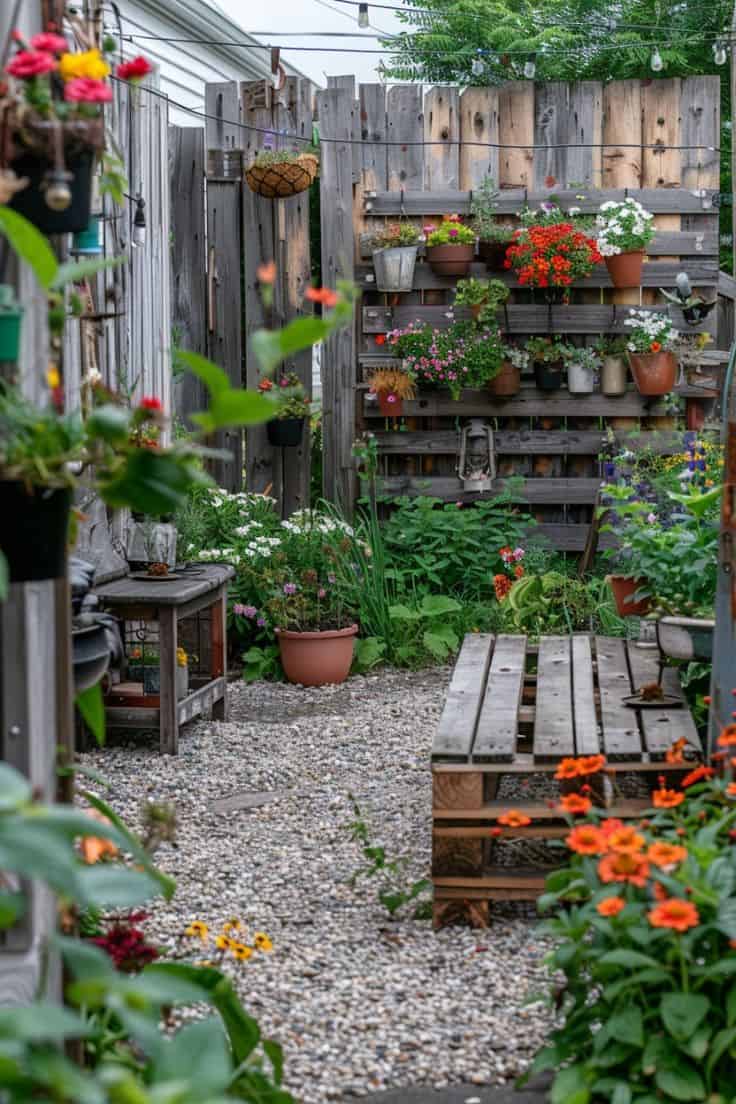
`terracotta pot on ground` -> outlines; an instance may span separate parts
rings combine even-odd
[[[629,361],[633,377],[640,394],[650,396],[655,396],[669,393],[673,388],[675,383],[677,364],[677,360],[673,352],[664,350],[655,353],[643,354],[629,353]]]
[[[646,584],[646,580],[639,578],[634,578],[617,575],[609,575],[608,579],[614,598],[619,616],[623,617],[632,616],[644,616],[648,613],[650,606],[650,598],[643,598],[634,602],[633,596],[637,590],[642,589]]]
[[[466,276],[470,266],[473,261],[475,249],[473,244],[457,245],[447,244],[443,245],[428,246],[426,250],[427,261],[434,272],[439,275],[454,276]]]
[[[317,686],[343,682],[348,676],[352,662],[355,637],[358,631],[357,624],[344,629],[319,632],[297,632],[279,629],[275,630],[279,645],[281,660],[287,678],[290,682],[307,686]]]
[[[478,250],[479,258],[484,262],[489,270],[498,271],[503,271],[506,254],[509,242],[495,241],[484,241],[480,240]]]
[[[607,269],[613,285],[616,288],[640,287],[641,282],[642,268],[645,254],[643,250],[625,252],[617,255],[604,258]]]
[[[488,381],[487,386],[488,391],[493,395],[497,397],[508,397],[516,395],[520,391],[521,379],[520,368],[516,366],[510,361],[504,361],[501,367],[499,374],[494,378]]]
[[[387,417],[398,417],[402,416],[403,408],[403,399],[394,392],[382,390],[377,392],[378,403],[381,414]]]
[[[603,358],[600,377],[601,381],[601,393],[607,396],[619,396],[625,394],[628,375],[628,367],[623,357],[619,356],[608,356]]]

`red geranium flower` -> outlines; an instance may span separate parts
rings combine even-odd
[[[11,76],[21,79],[29,79],[49,73],[57,68],[57,62],[53,55],[45,51],[20,50],[6,66],[6,72]]]
[[[133,81],[142,79],[152,71],[152,66],[144,56],[139,56],[129,61],[121,63],[117,66],[116,74],[120,79]]]
[[[163,408],[161,400],[155,396],[146,396],[141,399],[139,406],[141,409],[153,412],[157,412],[162,411]]]
[[[375,337],[375,344],[381,346],[385,344],[386,340],[386,335],[382,334],[377,334]]]

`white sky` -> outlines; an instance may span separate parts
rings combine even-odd
[[[331,39],[320,36],[305,38],[274,38],[270,44],[286,47],[291,44],[318,48],[319,52],[291,52],[284,48],[284,59],[295,66],[313,80],[324,86],[328,75],[354,74],[357,81],[369,82],[377,80],[376,68],[380,58],[376,55],[357,53],[339,53],[323,52],[325,47],[380,48],[376,39],[367,37],[372,30],[393,33],[401,29],[394,12],[368,7],[372,27],[362,32],[357,25],[358,8],[331,0],[265,0],[261,4],[245,3],[241,0],[218,0],[218,5],[248,33],[267,32],[315,32],[322,31],[355,33],[355,37],[347,39]],[[264,41],[268,41],[267,35],[257,34]],[[382,0],[389,4],[399,0]]]

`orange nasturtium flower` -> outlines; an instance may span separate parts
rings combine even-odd
[[[583,855],[601,855],[607,850],[607,842],[604,834],[597,826],[590,824],[576,826],[567,837],[565,841],[569,849]]]
[[[580,794],[574,793],[562,795],[560,802],[560,807],[563,812],[573,815],[584,815],[590,811],[592,804],[590,799]]]
[[[581,775],[587,775],[600,772],[606,766],[606,759],[604,755],[600,754],[589,756],[578,758],[578,773]]]
[[[260,284],[273,284],[276,278],[277,270],[275,262],[273,260],[262,263],[258,265],[256,275]]]
[[[652,795],[652,801],[654,806],[658,808],[673,808],[678,806],[684,801],[685,797],[683,793],[672,790],[662,788],[654,791]]]
[[[625,852],[605,855],[598,864],[598,874],[602,882],[625,882],[640,887],[645,886],[649,871],[649,865],[644,855]]]
[[[714,768],[701,764],[693,770],[688,773],[681,781],[681,788],[685,789],[705,779],[711,778],[715,773]]]
[[[623,821],[619,818],[608,818],[601,823],[601,830],[606,838],[606,840],[615,832],[625,827]]]
[[[675,764],[682,763],[684,758],[683,752],[687,742],[685,738],[680,738],[672,744],[665,754],[665,759],[668,764]]]
[[[531,822],[531,818],[515,809],[511,809],[497,818],[498,824],[512,828],[516,828],[528,826]]]
[[[682,846],[669,843],[665,841],[660,841],[650,845],[646,857],[655,866],[666,869],[671,868],[688,858],[688,852],[686,848]]]
[[[679,932],[684,932],[698,924],[700,919],[696,906],[691,902],[678,898],[667,898],[647,914],[647,918],[652,926],[670,929]]]
[[[312,302],[318,303],[329,308],[336,306],[340,299],[339,294],[333,290],[328,288],[320,288],[308,287],[305,292],[305,298]]]
[[[81,838],[80,849],[83,860],[89,864],[95,864],[106,856],[115,857],[118,853],[118,847],[109,839],[89,835]],[[109,819],[95,809],[88,811],[87,815],[100,823],[110,825]]]
[[[736,724],[730,724],[722,730],[718,738],[718,744],[723,747],[731,747],[736,746]]]
[[[613,896],[603,899],[596,907],[598,913],[604,917],[613,917],[619,914],[625,908],[626,902],[621,898],[617,896]]]
[[[612,831],[608,837],[608,848],[613,852],[619,853],[634,854],[640,853],[646,842],[644,837],[636,832],[635,828],[629,826],[625,826]]]
[[[554,776],[555,780],[570,780],[579,776],[578,761],[573,758],[563,758],[560,762]]]

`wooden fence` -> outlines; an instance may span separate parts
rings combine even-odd
[[[486,392],[466,392],[457,404],[441,391],[423,392],[403,407],[407,416],[401,424],[385,420],[367,394],[366,373],[390,361],[375,338],[416,319],[447,327],[455,280],[435,275],[421,259],[417,265],[413,292],[390,299],[376,292],[368,239],[377,226],[403,216],[420,224],[447,213],[469,214],[473,192],[487,176],[501,188],[498,215],[506,221],[552,197],[592,214],[604,199],[633,195],[655,214],[656,230],[640,289],[613,290],[603,265],[575,290],[571,306],[541,306],[509,273],[502,276],[512,293],[499,322],[515,338],[553,331],[586,342],[603,333],[621,332],[630,304],[665,309],[657,288],[672,285],[678,271],[686,269],[695,285],[714,294],[718,282],[719,82],[718,77],[539,84],[518,81],[496,88],[433,88],[424,95],[417,86],[356,85],[350,78],[334,78],[317,99],[321,138],[322,263],[324,283],[353,278],[364,292],[356,333],[335,336],[323,355],[325,489],[330,497],[350,505],[357,493],[351,443],[366,428],[377,436],[385,493],[428,494],[447,501],[462,498],[455,472],[459,419],[472,415],[495,419],[500,479],[521,474],[531,510],[560,548],[582,549],[599,483],[598,455],[607,426],[621,432],[637,429],[636,445],[663,447],[661,431],[674,425],[661,403],[650,404],[631,388],[623,398],[541,394],[528,379],[516,399],[496,402]],[[713,398],[716,387],[684,386],[677,390],[691,400]],[[706,374],[714,385],[724,357],[710,353]],[[486,274],[483,265],[473,265],[473,274]],[[670,437],[670,450],[682,445]]]

